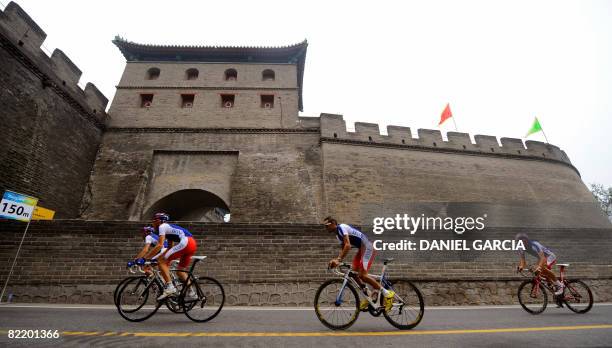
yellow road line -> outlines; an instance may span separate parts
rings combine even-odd
[[[581,330],[608,329],[612,329],[612,324],[595,325],[560,326],[538,327],[512,328],[484,329],[465,329],[445,330],[401,331],[361,332],[332,331],[326,332],[196,332],[192,333],[188,332],[117,332],[63,331],[61,335],[70,336],[106,336],[159,337],[317,337],[362,336],[393,336],[416,335],[437,335],[460,334],[493,333],[508,333],[531,332],[554,331]],[[1,335],[7,334],[8,330],[0,330]]]
[[[65,331],[61,334],[68,336],[95,336],[100,335],[103,333],[101,332],[94,332],[76,331]]]
[[[612,324],[595,325],[559,326],[514,328],[482,329],[460,329],[450,330],[396,331],[366,332],[340,332],[336,331],[322,332],[196,332],[192,333],[188,332],[98,332],[72,331],[65,331],[61,334],[68,336],[121,336],[144,337],[330,337],[353,336],[394,336],[417,335],[438,335],[461,334],[496,333],[510,333],[531,332],[554,331],[581,330],[608,329],[612,329]]]

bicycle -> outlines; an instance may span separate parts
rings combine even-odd
[[[548,295],[546,289],[553,294],[553,297],[558,307],[563,307],[563,302],[572,311],[579,314],[587,313],[593,307],[593,296],[589,287],[583,282],[577,279],[567,280],[565,277],[565,270],[570,264],[558,264],[560,271],[558,280],[564,284],[564,289],[562,295],[554,295],[555,291],[555,287],[548,280],[535,270],[534,266],[530,266],[528,271],[534,275],[526,274],[521,270],[521,275],[533,278],[520,283],[517,295],[522,308],[529,313],[534,315],[542,313],[546,309],[548,302]]]
[[[323,283],[316,292],[314,302],[315,312],[319,320],[327,327],[334,330],[348,329],[356,321],[361,311],[368,311],[373,317],[378,317],[382,314],[390,324],[399,329],[411,329],[417,326],[423,318],[424,312],[424,301],[421,292],[410,281],[403,279],[389,280],[386,273],[388,263],[393,262],[392,258],[383,260],[383,267],[380,275],[369,274],[373,278],[378,280],[382,287],[395,292],[392,307],[389,311],[385,311],[384,300],[381,290],[372,297],[368,295],[367,287],[362,288],[356,280],[357,272],[351,270],[351,264],[343,263],[333,270],[335,274],[342,277],[342,279],[331,279]],[[356,289],[360,289],[363,295],[368,300],[368,308],[360,311],[360,302],[358,293]]]
[[[197,322],[207,322],[217,316],[223,307],[225,300],[225,294],[222,285],[212,277],[199,277],[192,274],[197,262],[204,260],[207,256],[192,256],[193,262],[189,271],[175,269],[174,273],[183,272],[187,274],[186,287],[182,281],[178,281],[175,285],[179,292],[160,301],[156,300],[163,292],[164,284],[160,270],[154,269],[150,276],[131,277],[123,283],[117,294],[116,301],[116,306],[121,316],[128,321],[137,322],[143,321],[153,316],[164,303],[174,305],[176,310],[171,310],[176,313],[183,313],[191,320]],[[197,297],[191,298],[186,297],[190,287]],[[144,265],[155,265],[156,262],[147,261]]]
[[[140,278],[142,282],[147,282],[153,280],[153,274],[150,272],[148,277],[140,276],[129,276],[121,280],[116,287],[114,291],[114,303],[117,307],[117,303],[118,295],[119,291],[125,283],[135,278]],[[178,264],[180,260],[174,260],[170,262],[170,274],[172,282],[180,287],[182,285],[179,281],[177,276],[175,272]],[[166,307],[170,310],[175,313],[182,313],[182,309],[177,302],[171,299],[168,301],[166,301]],[[147,274],[140,265],[134,265],[128,268],[129,272],[133,274],[137,272],[144,274]],[[150,264],[155,265],[155,262]]]

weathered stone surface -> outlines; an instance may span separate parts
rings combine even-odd
[[[39,48],[46,35],[19,6],[11,2],[0,16],[0,116],[2,122],[2,135],[0,139],[0,191],[11,190],[39,197],[39,205],[56,211],[56,218],[74,218],[78,216],[80,205],[102,135],[107,100],[92,84],[88,85],[87,94],[77,86],[80,71],[61,50],[56,50],[51,59]]]
[[[224,285],[229,305],[255,305],[310,306],[320,283],[334,276],[326,270],[328,261],[338,253],[338,244],[334,237],[318,225],[298,224],[223,224],[178,222],[193,232],[198,244],[198,254],[208,255],[207,259],[196,267],[197,274],[215,277]],[[140,223],[121,221],[96,222],[77,220],[60,220],[31,223],[7,291],[15,295],[14,300],[21,302],[93,303],[112,303],[112,292],[119,281],[128,275],[125,266],[126,261],[134,258],[141,246]],[[410,252],[390,265],[390,279],[404,278],[415,282],[424,294],[427,305],[466,304],[503,304],[515,302],[517,285],[525,279],[514,273],[518,258],[514,252],[489,252],[476,259],[462,262],[440,253],[434,262],[427,259],[427,253]],[[612,270],[609,251],[612,247],[611,230],[535,230],[533,234],[559,254],[560,261],[572,263],[566,276],[584,280],[592,289],[598,301],[612,301]],[[0,226],[5,242],[0,245],[0,263],[10,264],[23,231],[23,223],[0,221]],[[385,253],[380,252],[376,257],[371,273],[380,272]],[[575,238],[564,244],[558,241],[560,234],[577,234]],[[502,229],[489,231],[491,238],[496,238],[509,232]],[[0,268],[0,283],[4,284],[9,268]],[[593,238],[579,238],[588,234],[593,234]]]
[[[476,136],[474,145],[467,134],[450,132],[446,142],[439,130],[418,129],[419,137],[413,138],[409,127],[388,126],[388,135],[381,135],[379,124],[356,122],[354,132],[348,132],[342,115],[323,114],[319,117],[299,117],[302,67],[295,56],[283,62],[259,57],[257,61],[234,51],[228,61],[197,61],[170,54],[158,61],[139,61],[128,54],[126,67],[109,112],[110,122],[104,110],[108,100],[89,82],[83,91],[77,84],[81,71],[62,50],[56,50],[50,59],[39,47],[47,35],[17,4],[11,2],[0,16],[1,41],[0,101],[4,135],[0,140],[0,190],[10,189],[40,197],[40,205],[57,211],[56,218],[84,218],[90,220],[148,220],[151,212],[160,209],[190,220],[221,220],[228,209],[233,222],[270,222],[315,223],[330,214],[344,222],[366,225],[374,208],[392,204],[415,204],[427,202],[492,204],[493,226],[536,227],[610,227],[564,151],[553,145],[502,137],[500,146],[495,136]],[[233,107],[221,106],[222,95],[234,94]],[[227,68],[238,71],[235,81],[224,77]],[[150,68],[160,69],[157,78],[146,77]],[[197,78],[188,79],[187,69],[198,69]],[[263,78],[263,70],[274,70],[274,79]],[[154,96],[150,106],[141,99],[144,94]],[[480,215],[483,209],[466,209],[461,212]],[[183,95],[194,96],[193,103],[184,104]],[[193,190],[202,193],[197,199],[186,195]],[[239,275],[240,281],[252,278],[248,275]],[[263,101],[272,96],[273,106]],[[447,210],[428,210],[446,215]],[[305,55],[306,43],[298,54]]]

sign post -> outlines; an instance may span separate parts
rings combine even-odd
[[[0,218],[11,219],[27,222],[27,225],[18,248],[13,262],[1,293],[0,296],[0,302],[1,302],[10,278],[13,272],[16,261],[26,235],[32,216],[34,210],[38,202],[37,198],[32,197],[6,190],[0,203]]]

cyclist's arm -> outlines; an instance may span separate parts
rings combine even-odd
[[[345,235],[344,234],[342,247],[339,255],[337,259],[340,263],[348,253],[350,251],[351,247],[348,235]]]
[[[162,248],[164,244],[165,239],[165,235],[160,235],[159,238],[157,245],[151,250],[146,254],[145,258],[150,258],[155,255],[157,255]]]
[[[150,243],[146,243],[142,249],[138,254],[135,259],[141,258],[142,257],[148,253],[150,247]]]

